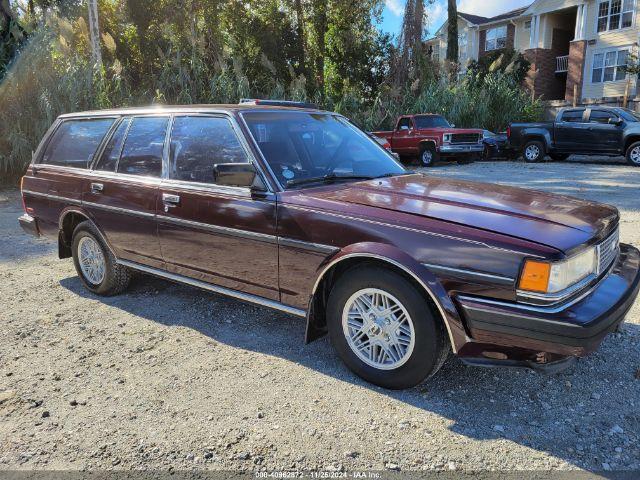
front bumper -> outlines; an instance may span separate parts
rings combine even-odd
[[[442,154],[452,154],[475,153],[480,153],[484,151],[484,144],[480,143],[481,144],[461,144],[443,145],[439,147],[439,152]]]
[[[33,217],[25,213],[21,216],[20,216],[18,220],[21,227],[25,232],[31,235],[38,237],[40,234],[37,223],[37,220]]]
[[[616,329],[636,300],[640,286],[640,251],[632,246],[621,244],[618,258],[608,273],[593,286],[586,294],[558,306],[548,307],[527,305],[491,300],[475,297],[458,297],[457,301],[471,337],[474,342],[555,354],[566,356],[584,356],[596,349],[608,333]]]

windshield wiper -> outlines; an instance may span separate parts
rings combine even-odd
[[[409,171],[404,171],[406,172],[401,172],[391,173],[393,172],[383,174],[375,177],[373,178],[385,178],[399,176],[403,176],[415,174],[415,172]]]
[[[331,183],[337,180],[370,180],[376,177],[361,175],[338,175],[334,173],[330,173],[320,177],[313,177],[296,179],[292,179],[287,181],[287,186],[293,186],[306,184],[311,183]]]

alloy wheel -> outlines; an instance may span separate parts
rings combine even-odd
[[[423,165],[429,165],[432,163],[433,159],[433,152],[429,149],[425,149],[422,153],[421,158]]]
[[[100,285],[104,280],[106,272],[106,262],[102,250],[96,241],[92,237],[85,236],[80,239],[78,246],[78,259],[82,273],[88,281],[95,285]]]
[[[635,146],[631,151],[629,157],[632,162],[637,165],[640,165],[640,146]]]
[[[397,298],[385,291],[375,288],[367,288],[355,292],[346,302],[343,311],[342,320],[343,332],[349,346],[359,359],[368,365],[377,369],[388,370],[397,368],[404,364],[411,356],[415,345],[415,334],[413,322],[407,310]]]

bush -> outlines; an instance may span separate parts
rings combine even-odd
[[[383,82],[372,95],[365,94],[354,87],[346,88],[337,98],[307,93],[305,76],[290,75],[287,82],[274,77],[268,82],[249,79],[239,58],[221,57],[215,65],[205,62],[196,50],[187,55],[177,46],[171,46],[163,53],[161,62],[141,87],[139,80],[132,79],[115,55],[115,47],[105,54],[105,66],[99,70],[89,63],[87,29],[83,19],[72,23],[62,20],[55,20],[33,34],[9,69],[0,87],[0,180],[13,181],[23,174],[42,136],[58,115],[74,111],[146,104],[153,102],[180,103],[235,103],[242,97],[280,98],[313,102],[328,110],[340,112],[368,130],[391,129],[399,115],[415,113],[440,113],[460,127],[475,127],[501,131],[512,121],[533,121],[542,118],[542,106],[521,89],[509,70],[496,69],[483,75],[481,79],[473,74],[453,82],[432,75],[400,89]],[[265,58],[264,63],[269,68],[269,60]]]

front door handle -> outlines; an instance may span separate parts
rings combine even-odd
[[[90,187],[91,189],[91,193],[97,194],[102,192],[104,189],[104,185],[100,183],[91,183]]]

